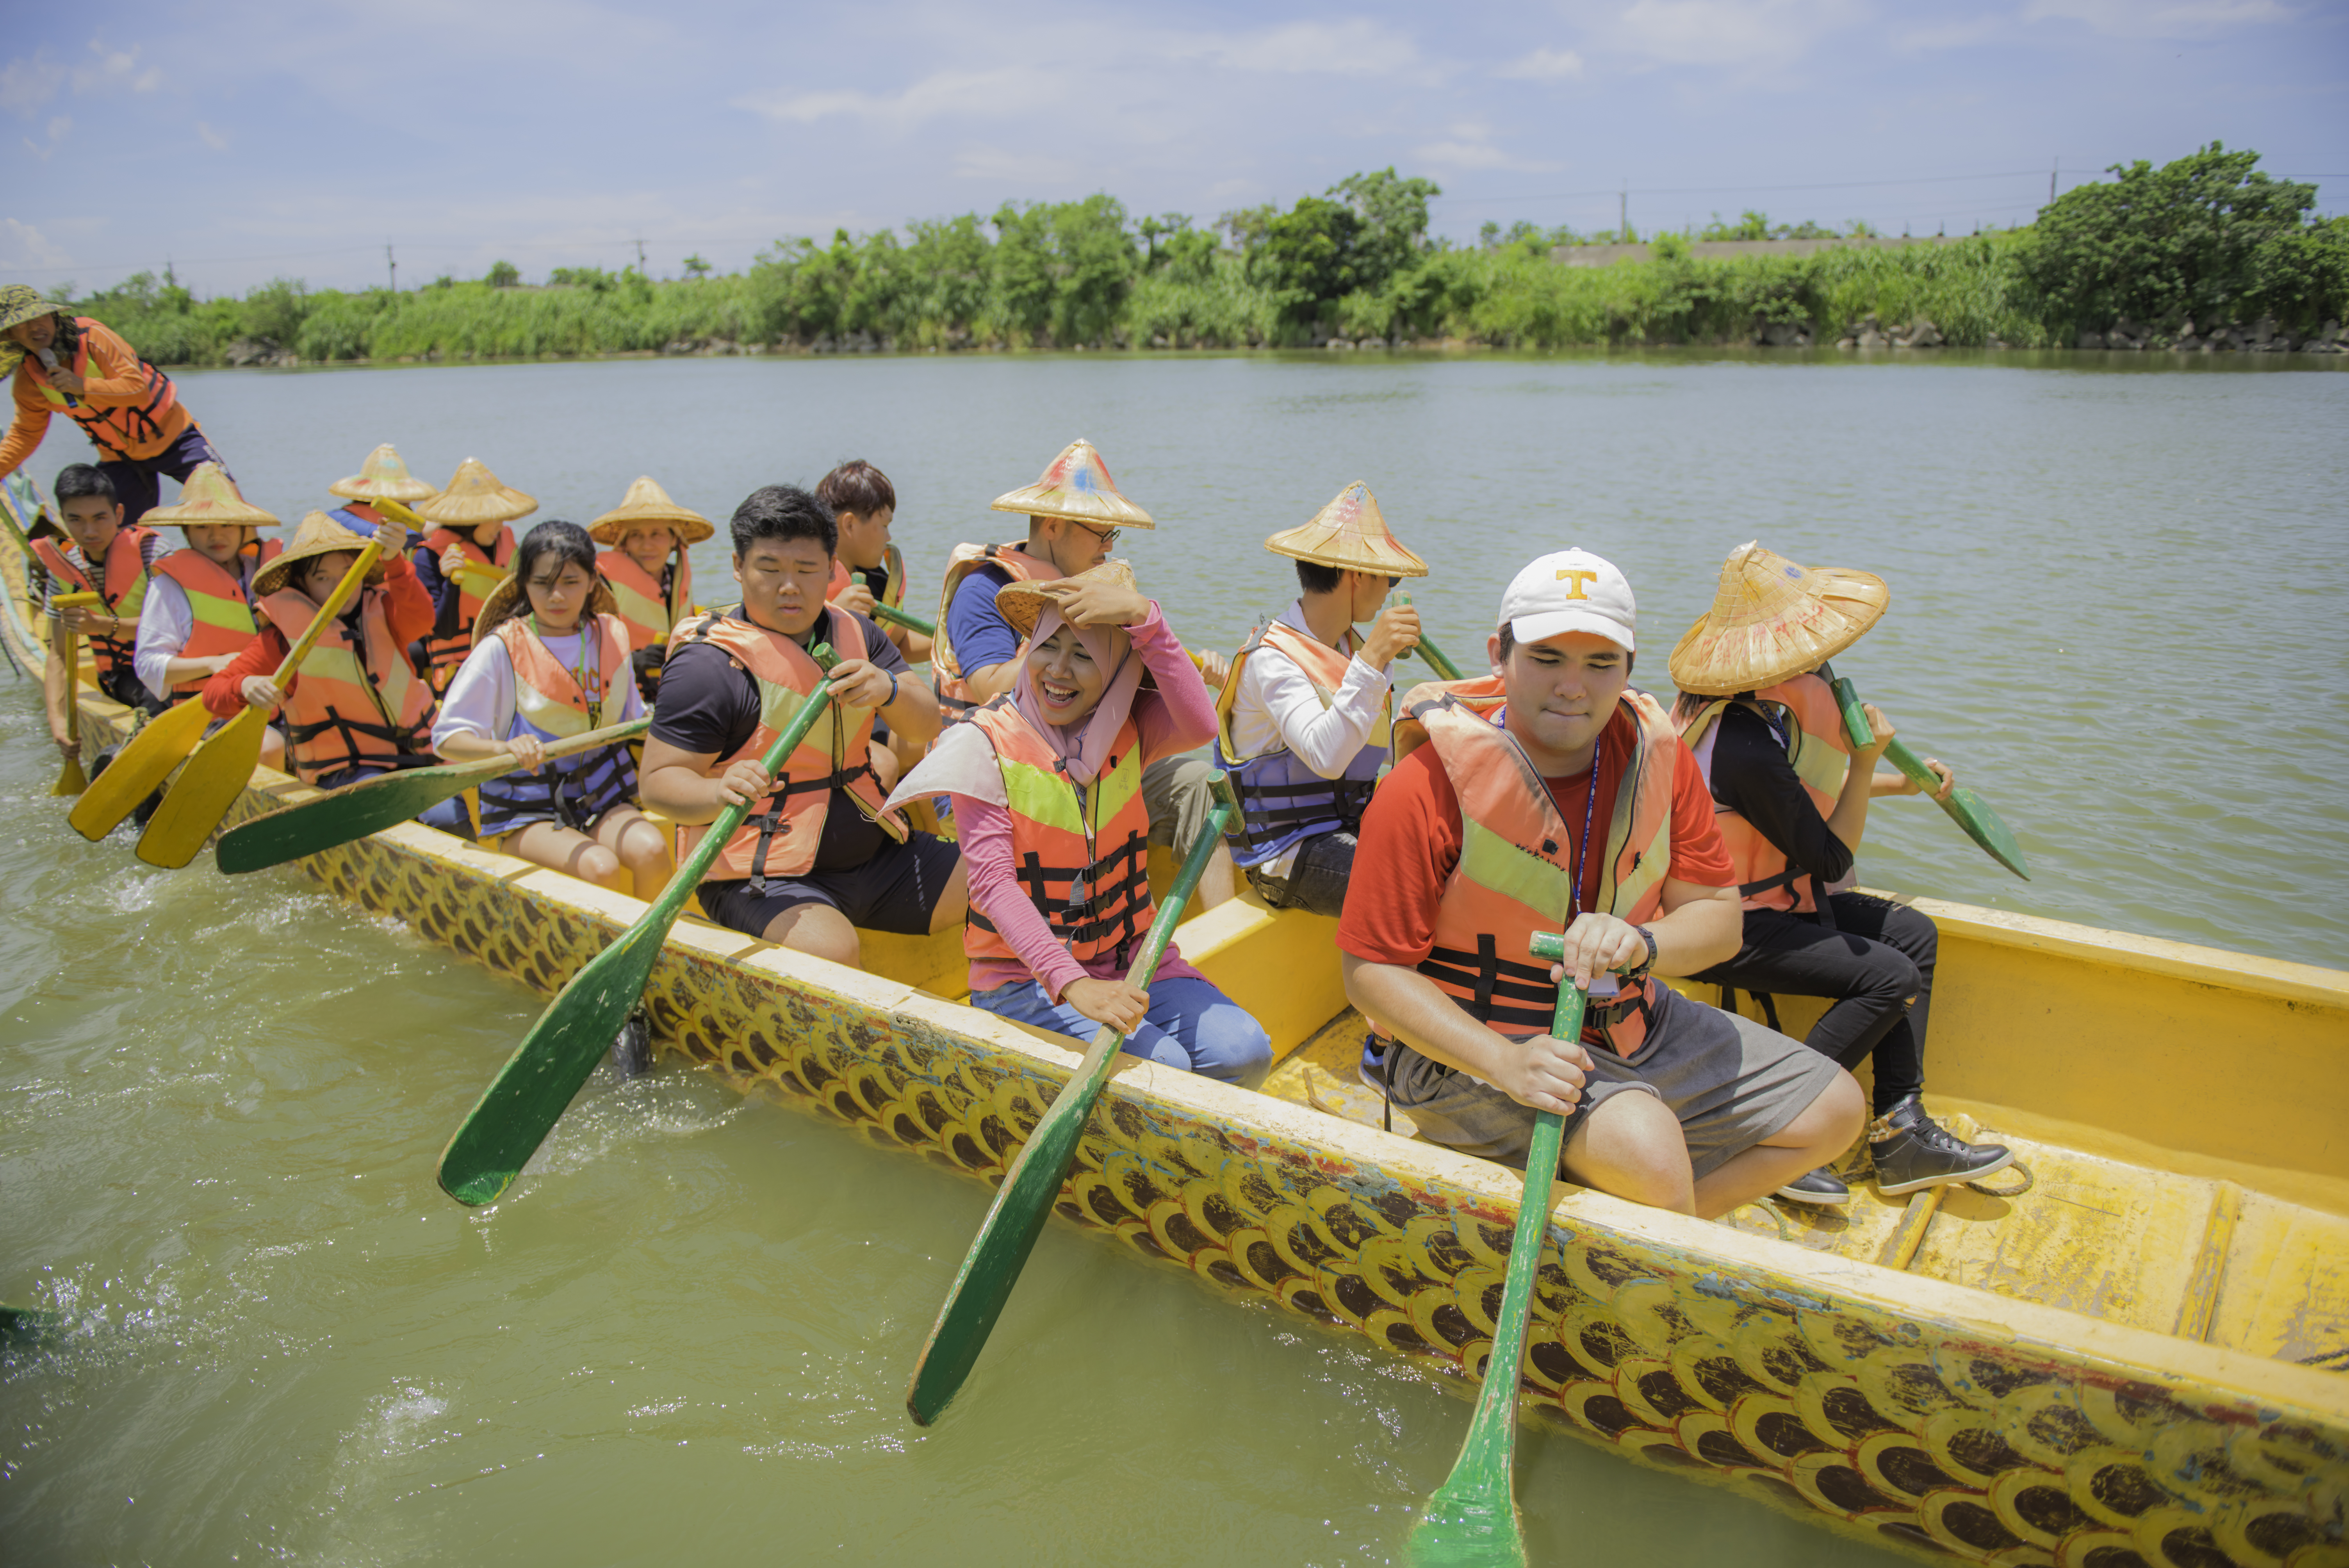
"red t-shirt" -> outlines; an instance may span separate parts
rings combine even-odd
[[[1461,812],[1455,792],[1431,743],[1411,753],[1381,782],[1362,819],[1347,896],[1336,939],[1340,949],[1367,962],[1412,966],[1426,958],[1433,944],[1437,909],[1462,852]],[[1709,789],[1689,748],[1674,747],[1670,878],[1709,887],[1733,885],[1734,870],[1715,822]],[[1614,799],[1637,740],[1637,725],[1629,713],[1619,709],[1603,736],[1598,772],[1599,807],[1591,815],[1589,842],[1599,847],[1607,841]],[[1578,839],[1592,778],[1583,769],[1571,778],[1546,779],[1559,814]],[[1582,908],[1596,895],[1596,853],[1590,865],[1579,866]]]

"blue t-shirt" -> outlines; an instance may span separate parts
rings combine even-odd
[[[1012,580],[1009,572],[993,564],[977,566],[961,581],[948,607],[946,628],[957,662],[966,677],[973,671],[1009,662],[1016,656],[1021,639],[994,603],[999,590]]]

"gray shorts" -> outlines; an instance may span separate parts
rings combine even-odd
[[[1595,1107],[1619,1092],[1646,1092],[1661,1099],[1679,1119],[1694,1177],[1702,1177],[1787,1126],[1832,1084],[1839,1069],[1834,1060],[1761,1025],[1659,987],[1649,1047],[1635,1067],[1603,1050],[1590,1050],[1593,1065],[1576,1111],[1565,1119],[1568,1139]],[[1407,1047],[1395,1052],[1393,1101],[1431,1141],[1522,1169],[1537,1112],[1464,1071],[1447,1073]]]
[[[1204,829],[1213,806],[1212,781],[1216,769],[1208,754],[1205,751],[1162,758],[1145,768],[1141,787],[1149,820],[1149,842],[1171,847],[1178,860],[1185,854]]]

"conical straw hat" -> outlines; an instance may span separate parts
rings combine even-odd
[[[305,561],[336,552],[365,550],[373,535],[351,531],[341,520],[354,515],[340,509],[334,514],[314,510],[304,516],[284,552],[257,570],[252,586],[256,599],[285,588],[296,565]],[[380,583],[385,568],[380,558],[367,576],[369,583]]]
[[[1039,582],[1013,582],[999,588],[995,602],[999,610],[1024,640],[1031,635],[1046,607],[1057,602],[1064,593],[1087,583],[1108,583],[1129,590],[1137,587],[1130,565],[1123,559],[1111,559],[1093,568],[1071,577]]]
[[[144,526],[172,524],[181,526],[214,524],[255,528],[273,528],[279,525],[279,519],[243,500],[236,486],[216,461],[197,464],[184,481],[180,498],[171,505],[151,510],[140,520]]]
[[[1329,567],[1387,576],[1423,577],[1430,573],[1425,562],[1396,541],[1365,482],[1357,480],[1346,487],[1308,523],[1275,534],[1265,540],[1266,548],[1276,553]]]
[[[1044,517],[1053,517],[1123,529],[1154,529],[1152,516],[1122,495],[1095,449],[1081,438],[1066,446],[1034,484],[1007,493],[992,502],[992,510]]]
[[[716,530],[707,518],[675,503],[662,488],[648,476],[641,476],[631,484],[619,506],[595,519],[586,531],[597,543],[616,547],[626,534],[645,529],[665,527],[673,530],[681,543],[690,545],[710,538]]]
[[[384,499],[409,504],[426,500],[439,493],[432,486],[414,476],[390,442],[377,447],[367,458],[358,474],[340,480],[328,487],[329,493],[356,500]]]
[[[502,484],[486,466],[470,456],[459,468],[448,487],[415,508],[419,515],[433,522],[452,527],[475,526],[495,521],[510,521],[537,510],[536,499]]]
[[[521,579],[509,575],[485,598],[473,627],[473,640],[477,645],[492,634],[499,624],[512,616],[532,614]],[[618,614],[616,595],[599,574],[593,583],[588,607],[588,616],[599,614]],[[583,617],[583,625],[587,624],[587,616]]]
[[[1889,605],[1889,588],[1881,579],[1867,573],[1834,568],[1804,568],[1751,542],[1733,552],[1723,564],[1713,604],[1677,644],[1668,663],[1671,677],[1682,691],[1702,696],[1728,696],[1765,687],[1816,667],[1853,644],[1875,624]]]

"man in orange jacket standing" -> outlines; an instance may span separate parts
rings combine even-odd
[[[5,439],[0,439],[0,477],[13,471],[40,447],[54,415],[61,414],[79,424],[101,455],[98,466],[110,480],[126,524],[134,524],[159,502],[161,477],[183,480],[200,462],[225,464],[181,403],[171,382],[119,335],[94,319],[76,316],[26,284],[0,287],[0,370],[13,368],[14,415]]]

